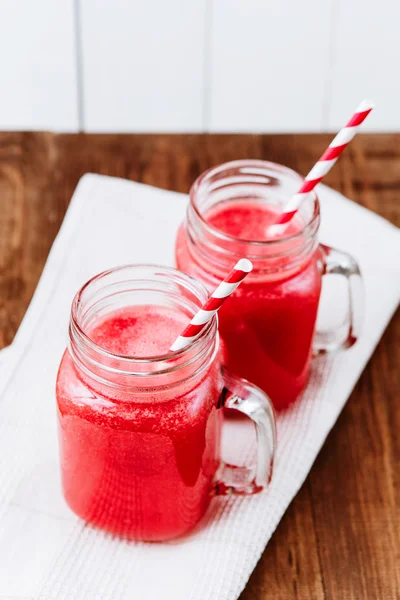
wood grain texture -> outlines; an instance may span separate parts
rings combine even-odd
[[[390,324],[301,490],[289,508],[262,557],[240,600],[395,600],[400,598],[400,435],[399,371],[400,359],[400,317],[398,313]],[[247,157],[268,159],[286,164],[305,174],[325,148],[331,136],[317,135],[254,136],[212,135],[66,135],[16,133],[0,135],[0,347],[10,343],[29,303],[52,243],[79,178],[88,171],[124,177],[164,188],[187,192],[194,178],[203,170],[224,161]],[[357,137],[327,178],[328,184],[400,226],[400,135],[368,135]]]

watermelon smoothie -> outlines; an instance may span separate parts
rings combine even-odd
[[[172,269],[148,266],[120,267],[99,275],[85,285],[74,299],[69,330],[69,347],[62,357],[56,386],[63,493],[71,509],[85,521],[118,535],[137,540],[154,541],[172,539],[192,529],[203,515],[213,494],[220,493],[216,488],[216,472],[221,463],[220,442],[224,383],[215,317],[191,346],[179,352],[170,353],[169,348],[188,323],[189,319],[208,295],[204,287]]]
[[[321,278],[323,270],[323,255],[316,238],[319,222],[318,200],[314,196],[283,231],[270,230],[282,205],[296,190],[301,180],[297,174],[278,165],[256,161],[236,161],[209,171],[197,180],[191,190],[191,199],[186,220],[179,230],[176,243],[176,263],[178,268],[201,280],[209,289],[213,288],[220,272],[233,264],[237,256],[245,256],[253,261],[253,270],[240,287],[224,304],[219,313],[219,329],[225,348],[225,365],[235,373],[254,382],[268,394],[278,410],[286,408],[299,396],[307,384],[321,288]],[[244,163],[246,168],[238,167]]]

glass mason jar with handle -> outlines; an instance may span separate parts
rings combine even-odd
[[[69,329],[69,346],[61,360],[56,388],[63,490],[66,500],[74,512],[88,522],[112,532],[135,540],[156,541],[174,538],[192,529],[203,515],[213,495],[232,493],[251,494],[261,491],[269,482],[272,472],[276,441],[274,413],[269,399],[259,388],[227,372],[222,363],[216,316],[204,329],[199,337],[183,350],[147,356],[129,354],[122,348],[130,348],[130,334],[146,324],[158,323],[141,339],[148,349],[154,339],[155,348],[165,334],[171,337],[166,346],[173,342],[177,331],[170,331],[175,315],[179,315],[186,324],[207,298],[207,291],[202,284],[172,268],[148,265],[137,265],[118,268],[99,274],[82,287],[73,301]],[[220,454],[220,440],[224,406],[245,414],[254,422],[258,447],[255,464],[245,467],[223,464]]]
[[[239,257],[245,256],[253,262],[253,271],[219,311],[219,328],[225,351],[225,363],[230,370],[252,381],[269,395],[277,409],[283,409],[292,403],[304,389],[308,379],[312,354],[346,348],[354,344],[359,333],[363,306],[363,295],[359,268],[353,258],[347,254],[319,244],[318,235],[320,220],[319,202],[315,193],[311,194],[291,222],[282,229],[270,228],[281,209],[298,189],[302,179],[297,173],[281,165],[257,160],[241,160],[223,164],[206,172],[193,183],[186,219],[178,231],[176,243],[176,264],[179,269],[201,280],[209,290],[213,289],[221,275],[229,269]],[[315,330],[323,277],[330,274],[342,275],[347,281],[348,301],[342,327],[319,332]]]

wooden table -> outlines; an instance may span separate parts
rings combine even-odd
[[[292,503],[263,555],[240,600],[330,599],[335,600],[394,600],[400,598],[400,319],[399,312],[389,326],[300,492]],[[118,176],[185,193],[196,176],[209,167],[225,161],[241,158],[267,159],[285,164],[305,175],[332,137],[325,135],[175,135],[56,135],[48,133],[1,133],[0,138],[0,348],[11,342],[31,298],[51,246],[79,178],[88,171]],[[400,226],[400,135],[359,135],[326,179],[327,184]]]

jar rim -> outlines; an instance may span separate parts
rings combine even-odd
[[[310,192],[310,196],[314,198],[315,202],[314,210],[312,215],[308,222],[295,233],[281,236],[277,239],[269,240],[250,240],[229,235],[221,230],[211,225],[203,215],[196,202],[196,196],[199,192],[203,184],[214,176],[229,169],[253,169],[253,175],[261,175],[260,170],[268,168],[281,171],[283,173],[296,178],[300,182],[304,180],[299,173],[288,167],[274,162],[256,159],[241,159],[223,163],[215,167],[211,167],[196,178],[191,187],[189,192],[190,204],[203,226],[218,239],[229,243],[233,243],[239,241],[251,247],[264,248],[279,248],[288,242],[295,241],[302,238],[312,232],[315,225],[320,216],[320,205],[318,197],[315,191]],[[243,175],[249,175],[249,172],[243,172]]]
[[[170,274],[184,282],[199,299],[199,309],[209,295],[204,285],[196,279],[174,268],[150,263],[141,263],[139,264],[128,264],[110,268],[95,275],[82,285],[73,298],[71,309],[71,322],[78,335],[91,350],[95,351],[98,355],[107,359],[116,359],[127,365],[160,363],[162,365],[169,362],[179,360],[179,365],[170,364],[167,368],[159,371],[151,372],[151,375],[165,374],[183,366],[188,366],[201,350],[205,340],[217,331],[217,318],[215,314],[198,336],[182,349],[158,355],[144,356],[125,355],[112,352],[95,342],[79,323],[78,312],[83,295],[91,285],[105,277],[126,270],[153,269],[166,275]],[[132,375],[148,375],[148,372],[128,372]],[[189,360],[185,361],[188,356]]]

